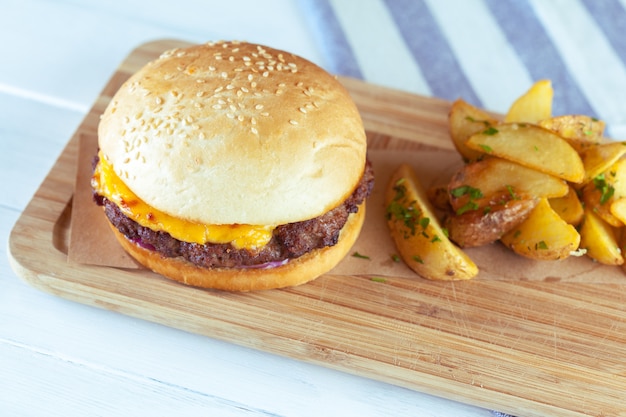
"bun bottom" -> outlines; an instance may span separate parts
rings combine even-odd
[[[241,292],[281,288],[299,285],[311,281],[335,267],[347,254],[359,236],[365,217],[365,203],[361,203],[357,213],[351,214],[341,231],[336,245],[314,250],[298,258],[292,259],[284,265],[269,269],[221,268],[202,268],[191,263],[182,258],[171,258],[165,257],[156,252],[144,248],[129,240],[112,225],[111,226],[117,239],[124,249],[139,263],[149,269],[168,278],[191,286]]]

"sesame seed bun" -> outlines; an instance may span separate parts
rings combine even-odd
[[[314,218],[337,206],[351,194],[363,174],[366,156],[366,138],[359,113],[344,87],[332,76],[316,65],[296,55],[256,44],[220,42],[200,45],[169,51],[134,74],[115,95],[102,116],[98,132],[100,149],[125,184],[147,204],[171,215],[205,224],[233,224],[278,225]]]

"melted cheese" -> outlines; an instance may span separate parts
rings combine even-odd
[[[236,224],[228,225],[208,225],[174,217],[156,209],[145,203],[130,190],[114,171],[112,165],[108,163],[101,153],[100,160],[94,172],[91,182],[92,186],[97,193],[115,203],[125,215],[141,225],[155,231],[165,231],[178,240],[200,244],[211,243],[230,243],[238,249],[255,249],[265,246],[272,238],[273,226],[263,226]]]

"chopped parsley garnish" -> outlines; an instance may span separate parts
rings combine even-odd
[[[360,252],[354,252],[352,255],[353,257],[363,259],[369,260],[370,258],[371,257],[358,253]]]
[[[542,240],[535,245],[535,249],[547,250],[548,248],[548,246],[546,242]]]
[[[483,194],[480,189],[476,188],[466,185],[452,189],[450,192],[452,196],[458,198],[467,195],[469,196],[469,201],[457,210],[455,214],[459,215],[472,210],[477,210],[480,206],[474,201],[481,198],[482,198]]]
[[[386,279],[382,277],[371,277],[370,280],[374,282],[385,283],[386,281]]]
[[[474,118],[470,116],[466,116],[465,120],[469,121],[473,123],[481,123],[485,125],[486,127],[490,127],[491,126],[491,122],[487,120],[482,120],[474,119]]]
[[[425,231],[430,223],[430,219],[424,216],[417,206],[417,201],[407,201],[406,196],[406,188],[404,184],[405,180],[402,178],[395,183],[393,189],[396,193],[391,203],[387,206],[386,213],[387,220],[396,220],[402,222],[409,231],[404,235],[407,239],[411,235],[416,235],[419,227],[423,236],[428,237]]]
[[[391,257],[392,261],[396,263],[398,263],[402,260],[401,259],[397,254],[392,254]]]
[[[487,129],[482,132],[482,134],[490,136],[492,136],[500,132],[495,128],[493,126],[489,126]]]
[[[485,152],[487,153],[491,153],[493,150],[489,145],[483,144],[479,144],[480,148]]]
[[[615,190],[613,186],[606,181],[605,174],[603,173],[594,178],[593,180],[595,188],[601,192],[600,204],[602,205],[609,201],[614,194]]]
[[[509,194],[513,200],[519,200],[520,198],[515,192],[514,187],[510,185],[506,185],[506,188]]]
[[[417,255],[415,255],[411,258],[415,261],[421,264],[424,264],[424,262],[422,258]]]

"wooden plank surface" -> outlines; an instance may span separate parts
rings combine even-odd
[[[364,275],[347,276],[327,275],[301,287],[247,294],[232,294],[185,287],[143,270],[127,270],[67,263],[67,250],[79,134],[95,134],[98,118],[113,93],[130,74],[165,49],[183,44],[176,41],[159,41],[140,46],[120,66],[16,224],[9,241],[10,260],[16,272],[34,287],[69,299],[193,332],[468,403],[525,416],[626,416],[626,400],[622,395],[626,387],[626,287],[617,280],[606,283],[550,280],[479,279],[467,282],[431,282],[421,279],[390,279],[381,284]],[[361,111],[372,149],[451,149],[445,128],[449,103],[370,85],[356,80],[342,79]],[[497,269],[497,274],[509,274],[505,265]],[[603,274],[592,266],[589,274]]]

